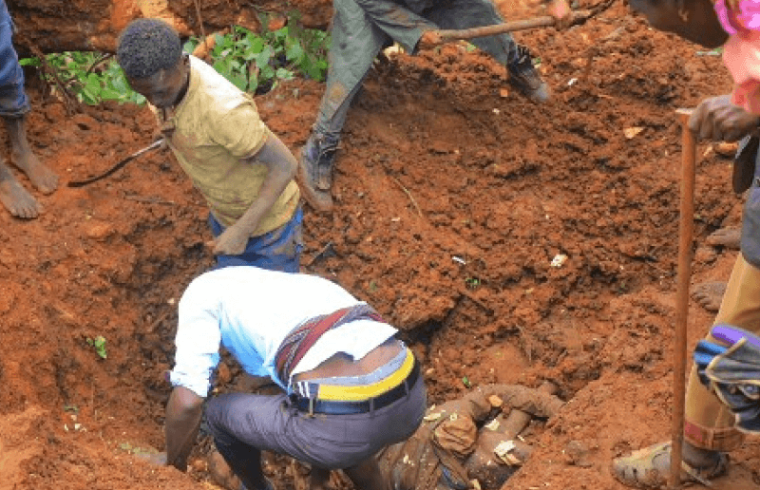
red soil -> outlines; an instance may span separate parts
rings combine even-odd
[[[516,36],[535,50],[556,96],[553,104],[538,107],[504,90],[504,71],[486,57],[453,45],[415,57],[401,56],[378,66],[349,117],[335,183],[336,211],[328,216],[306,212],[304,270],[329,277],[377,307],[405,336],[424,363],[431,403],[452,399],[468,389],[462,381],[538,384],[546,378],[555,382],[567,404],[558,417],[533,428],[534,456],[503,488],[621,489],[608,470],[612,457],[669,437],[672,404],[672,361],[680,167],[680,128],[673,110],[728,91],[730,82],[718,56],[701,55],[697,47],[654,32],[619,6],[586,25],[561,34],[549,30]],[[210,488],[200,447],[189,475],[143,463],[131,453],[140,449],[163,449],[164,404],[169,391],[162,374],[171,365],[177,300],[190,280],[211,265],[205,205],[168,152],[143,157],[113,177],[83,189],[62,188],[49,197],[36,194],[46,209],[37,221],[19,221],[0,211],[0,490],[54,488],[61,490]],[[153,140],[154,121],[146,108],[104,105],[68,118],[61,104],[30,86],[34,106],[29,137],[38,155],[62,176],[63,183],[96,174]],[[730,162],[700,144],[695,215],[696,247],[702,247],[691,281],[726,280],[736,252],[703,249],[703,238],[715,229],[738,222],[742,201],[729,188]],[[294,151],[306,140],[324,85],[296,80],[257,100],[265,121]],[[754,440],[734,455],[735,488],[755,488],[760,480],[760,445]],[[689,349],[706,331],[712,316],[694,304],[689,311]],[[269,465],[280,488],[301,488],[292,466]],[[100,359],[86,339],[105,336],[108,359]],[[222,383],[239,383],[239,371],[230,362],[222,367]],[[569,257],[560,268],[549,265],[558,253]]]

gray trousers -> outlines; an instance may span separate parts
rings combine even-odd
[[[334,0],[334,12],[332,28],[332,43],[328,56],[329,65],[326,90],[320,105],[317,121],[314,128],[315,132],[328,136],[328,140],[337,142],[345,122],[349,106],[359,90],[376,56],[385,45],[393,40],[400,43],[409,53],[414,53],[419,39],[425,31],[433,29],[461,29],[503,23],[503,19],[490,0],[438,0],[431,7],[416,13],[404,7],[403,3],[398,3],[388,0]],[[517,44],[509,33],[474,39],[472,43],[507,67],[518,59]]]
[[[289,455],[302,462],[324,469],[341,469],[351,467],[373,456],[385,446],[405,440],[414,433],[422,421],[426,408],[426,392],[423,379],[420,375],[408,395],[382,408],[367,413],[336,415],[316,414],[310,415],[295,408],[285,394],[270,396],[243,394],[222,395],[209,400],[205,413],[208,426],[218,450],[246,486],[262,480],[260,456],[262,450]]]

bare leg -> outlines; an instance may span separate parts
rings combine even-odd
[[[39,215],[41,208],[37,202],[18,182],[0,157],[0,201],[14,217],[29,219],[35,218]]]
[[[327,485],[329,481],[330,470],[312,467],[311,471],[310,486],[310,490],[329,490]]]
[[[724,295],[727,288],[727,283],[723,282],[708,282],[695,285],[692,290],[692,296],[696,302],[708,311],[713,312],[717,312],[719,309]]]
[[[352,467],[344,469],[345,474],[350,478],[357,490],[391,490],[391,486],[389,480],[385,478],[381,471],[376,458],[370,458]]]
[[[40,162],[36,155],[32,152],[26,136],[25,117],[5,117],[4,119],[9,133],[12,149],[12,160],[15,166],[24,172],[36,188],[45,194],[50,194],[56,190],[58,183],[58,177],[50,168]]]

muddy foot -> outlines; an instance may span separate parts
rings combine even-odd
[[[709,282],[695,285],[692,289],[691,295],[695,301],[708,311],[713,312],[717,312],[721,306],[722,299],[727,287],[727,283],[723,282]]]
[[[721,228],[712,233],[706,238],[705,243],[711,246],[722,246],[734,250],[740,250],[741,228]]]
[[[58,185],[58,176],[48,167],[40,162],[38,158],[30,151],[25,152],[13,152],[13,161],[16,167],[25,172],[25,173],[35,187],[45,194],[50,194],[56,190]]]
[[[33,197],[15,180],[6,180],[0,182],[0,201],[11,214],[15,217],[26,219],[36,218],[41,211],[41,207]]]

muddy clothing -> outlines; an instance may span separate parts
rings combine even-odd
[[[268,171],[267,166],[252,164],[244,160],[254,155],[263,147],[270,131],[261,119],[253,99],[233,85],[202,60],[190,56],[190,82],[186,95],[173,112],[154,109],[167,140],[181,166],[191,178],[208,203],[215,219],[225,227],[230,226],[246,212],[256,198]],[[261,221],[252,236],[259,236],[282,226],[292,219],[299,202],[299,192],[296,182],[291,182],[282,193],[269,212]]]
[[[12,38],[14,27],[5,0],[0,0],[0,116],[20,117],[30,111],[30,105],[24,90],[24,76],[23,71],[19,63],[17,54],[12,44]]]
[[[334,0],[334,14],[332,28],[332,42],[328,57],[329,67],[325,94],[322,100],[314,132],[326,138],[329,144],[337,145],[351,100],[355,97],[376,56],[382,48],[396,41],[410,53],[415,53],[418,42],[425,31],[436,29],[459,29],[500,24],[504,21],[490,0]],[[502,34],[472,40],[473,44],[492,56],[500,63],[508,67],[518,61],[518,46],[510,34]]]
[[[558,397],[537,390],[515,385],[495,385],[480,386],[464,397],[429,409],[420,428],[407,441],[387,447],[377,457],[383,473],[390,479],[390,486],[396,490],[446,490],[471,488],[470,480],[477,479],[483,490],[497,490],[519,467],[527,456],[529,447],[515,439],[522,427],[512,427],[504,416],[515,408],[537,418],[549,418],[557,413],[564,404]],[[484,424],[490,419],[501,423]],[[494,405],[495,396],[502,405]]]

